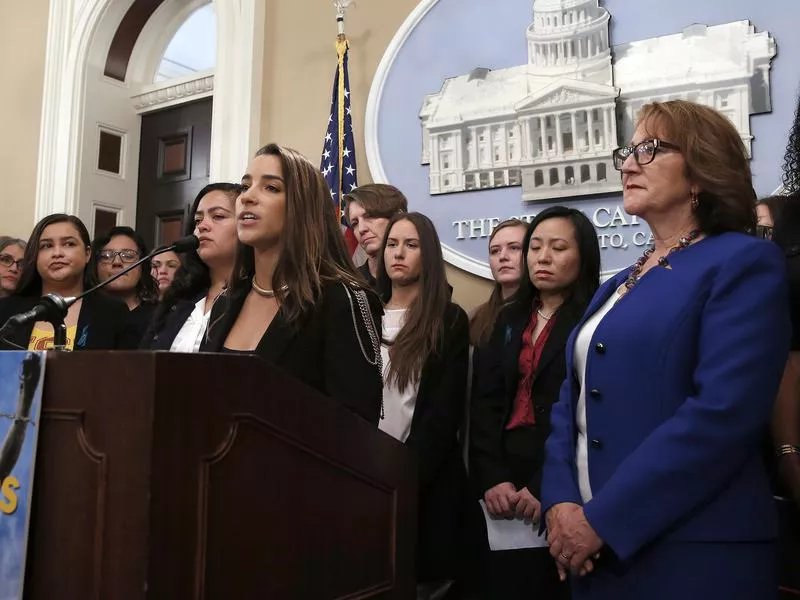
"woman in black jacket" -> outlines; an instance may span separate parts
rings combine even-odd
[[[553,207],[540,213],[530,224],[523,243],[523,276],[515,300],[500,314],[475,376],[472,400],[470,452],[471,477],[491,519],[524,519],[537,523],[540,518],[541,469],[544,457],[544,444],[550,430],[549,415],[565,377],[565,343],[599,284],[600,255],[595,229],[585,215],[572,208]],[[558,598],[566,592],[559,584],[556,566],[544,547],[518,550],[501,550],[485,553],[485,570],[489,598],[524,598],[533,595],[543,598]]]
[[[474,522],[469,521],[469,485],[461,455],[458,434],[462,419],[467,380],[469,329],[467,316],[459,306],[451,302],[438,235],[430,219],[418,213],[395,215],[388,224],[378,264],[378,285],[385,303],[382,339],[384,416],[378,427],[415,451],[418,458],[419,514],[417,557],[418,599],[438,594],[455,584],[463,586],[465,561]]]
[[[185,235],[195,234],[200,240],[199,249],[186,252],[170,287],[166,290],[140,345],[144,349],[196,352],[202,342],[213,306],[226,287],[230,279],[236,254],[235,201],[242,189],[240,185],[231,183],[214,183],[206,186],[196,195],[190,210],[191,220],[185,228]]]
[[[371,423],[378,424],[381,404],[380,354],[378,332],[382,310],[379,300],[356,270],[349,257],[326,183],[318,169],[306,158],[292,149],[270,144],[257,151],[242,180],[243,190],[236,203],[236,224],[239,243],[231,284],[212,310],[207,339],[200,348],[205,351],[256,353],[320,392],[337,400]]]
[[[0,323],[5,323],[10,316],[32,309],[44,294],[57,293],[64,297],[77,296],[97,283],[92,270],[88,266],[91,256],[91,241],[86,227],[77,217],[64,214],[55,214],[44,218],[35,226],[27,245],[24,257],[23,275],[14,294],[0,303]],[[76,302],[70,307],[64,322],[67,329],[67,348],[73,350],[104,349],[135,349],[138,340],[136,331],[130,324],[127,306],[118,299],[96,292]],[[0,349],[9,350],[25,349],[42,350],[52,348],[54,335],[52,324],[44,322],[14,328],[0,340]]]

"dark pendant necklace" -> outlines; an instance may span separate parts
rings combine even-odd
[[[639,281],[643,267],[655,250],[655,246],[650,246],[637,261],[634,265],[629,275],[619,290],[623,294],[632,289]],[[669,255],[685,248],[689,245],[700,235],[700,231],[696,229],[690,232],[679,240],[677,244],[669,249],[666,254],[658,259],[658,265],[662,267],[667,267],[669,263],[668,260]]]

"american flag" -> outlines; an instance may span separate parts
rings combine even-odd
[[[332,201],[339,217],[351,256],[359,249],[354,234],[348,226],[345,218],[343,196],[357,188],[356,160],[352,121],[348,67],[348,43],[344,36],[340,35],[336,43],[338,63],[334,79],[331,107],[324,143],[320,170],[324,176],[330,190]]]

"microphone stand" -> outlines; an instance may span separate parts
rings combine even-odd
[[[116,280],[155,256],[171,251],[183,252],[188,248],[185,237],[171,245],[162,247],[143,257],[106,280],[85,291],[77,296],[65,298],[58,294],[53,293],[42,296],[40,303],[43,313],[38,320],[45,320],[53,326],[54,332],[54,340],[53,351],[63,351],[67,349],[67,330],[64,320],[70,307],[79,300]],[[9,328],[27,321],[31,312],[13,316],[0,328],[0,340]],[[192,247],[197,248],[197,243],[188,242]]]

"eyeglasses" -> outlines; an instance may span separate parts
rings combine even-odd
[[[763,239],[769,240],[773,240],[773,227],[761,225],[756,225],[756,237]]]
[[[106,263],[114,262],[115,257],[119,256],[122,263],[134,263],[139,257],[139,251],[131,249],[115,250],[106,249],[99,252],[98,256],[100,261]]]
[[[10,268],[12,265],[16,265],[16,266],[19,271],[22,271],[24,263],[23,259],[16,260],[9,254],[2,253],[4,254],[0,254],[0,265]]]
[[[680,147],[674,144],[658,139],[649,139],[634,145],[620,147],[614,150],[612,154],[615,169],[621,171],[624,163],[627,158],[632,155],[637,164],[641,166],[651,163],[655,157],[659,149],[670,149],[679,151]]]

